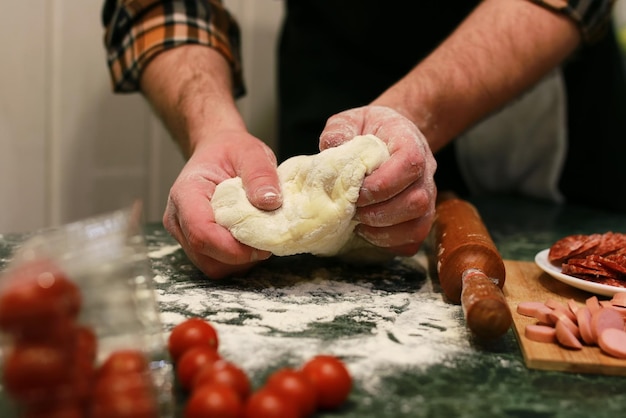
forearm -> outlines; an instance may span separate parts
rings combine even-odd
[[[140,79],[141,89],[174,138],[179,144],[184,155],[189,158],[200,141],[211,139],[210,133],[222,130],[245,130],[245,125],[236,107],[232,91],[231,68],[222,55],[211,48],[202,46],[186,45],[162,52],[147,66]]]
[[[413,121],[425,135],[434,153],[455,137],[533,85],[574,51],[580,42],[580,34],[574,23],[568,19],[523,0],[485,0],[477,8],[440,47],[414,68],[411,72],[376,99],[373,104],[388,106],[397,110]]]

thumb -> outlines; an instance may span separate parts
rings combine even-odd
[[[245,151],[243,152],[242,161],[240,175],[248,199],[253,206],[263,210],[274,210],[278,208],[282,205],[282,195],[279,182],[276,164],[276,159],[270,148],[265,146],[259,154],[258,149]]]

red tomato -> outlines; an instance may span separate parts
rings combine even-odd
[[[158,414],[152,384],[147,373],[129,371],[120,373],[111,373],[99,375],[94,384],[91,399],[91,413],[90,418],[124,418],[128,417],[143,418],[157,418]]]
[[[84,418],[84,408],[78,404],[72,402],[55,405],[47,405],[39,409],[28,409],[19,416],[22,418]]]
[[[207,384],[218,383],[233,387],[242,399],[246,399],[250,394],[251,390],[251,385],[248,376],[243,370],[231,362],[223,360],[219,360],[211,364],[207,364],[199,370],[192,382],[192,388],[194,391],[198,388]]]
[[[92,405],[89,417],[92,418],[158,418],[158,411],[154,397],[148,394],[140,394],[132,392],[127,393],[123,392],[112,394],[104,399],[95,398]]]
[[[21,401],[41,400],[43,398],[53,398],[60,395],[57,391],[67,387],[70,383],[72,377],[70,360],[66,351],[54,345],[29,343],[27,344],[16,344],[9,352],[5,359],[2,379],[6,390],[12,396]]]
[[[273,389],[264,387],[253,393],[247,400],[245,408],[245,418],[301,418],[299,407],[295,402]]]
[[[128,372],[130,373],[106,374],[98,377],[95,382],[92,391],[94,399],[105,400],[109,397],[116,396],[119,394],[135,394],[138,396],[144,396],[150,394],[153,390],[151,382],[146,374],[134,372]]]
[[[205,366],[213,363],[221,359],[221,356],[211,346],[199,346],[197,347],[193,347],[186,351],[180,358],[176,365],[176,375],[180,384],[183,389],[189,390],[197,373]]]
[[[316,393],[316,389],[312,382],[300,371],[289,368],[283,368],[271,374],[267,380],[265,385],[286,397],[293,400],[299,407],[303,417],[308,417],[314,413],[317,405]]]
[[[318,355],[306,362],[302,367],[302,371],[313,384],[316,387],[318,408],[325,409],[333,409],[337,408],[347,400],[352,387],[352,379],[344,363],[336,357],[329,355]]]
[[[218,336],[216,331],[212,325],[200,318],[190,318],[173,328],[168,340],[168,349],[173,361],[177,361],[181,357],[184,352],[193,347],[198,346],[208,346],[217,351],[218,347]]]
[[[95,362],[97,354],[97,338],[93,330],[86,326],[79,326],[76,331],[76,352],[79,357],[81,362],[88,364],[92,364]]]
[[[38,261],[23,265],[10,272],[7,279],[9,283],[0,290],[0,328],[17,336],[36,334],[48,331],[54,323],[65,318],[76,318],[81,306],[82,300],[78,287],[72,282],[55,266],[51,263],[46,261]]]
[[[148,370],[148,364],[144,353],[138,350],[127,349],[129,350],[121,350],[111,353],[98,370],[98,374],[101,376],[110,374],[125,373],[140,373]]]
[[[239,395],[232,387],[220,384],[209,384],[198,388],[193,391],[185,407],[184,414],[184,418],[243,418],[244,405]]]

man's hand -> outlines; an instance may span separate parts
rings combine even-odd
[[[246,271],[258,262],[272,256],[269,252],[258,250],[242,244],[235,239],[229,231],[216,223],[210,201],[217,184],[228,178],[237,176],[241,177],[250,202],[260,209],[271,210],[278,208],[282,202],[276,170],[276,159],[270,148],[261,141],[243,131],[218,132],[219,139],[201,142],[181,172],[170,191],[167,207],[163,219],[164,226],[178,241],[191,261],[209,277],[215,279]]]
[[[320,139],[320,150],[333,147],[349,140],[358,135],[373,134],[386,143],[391,154],[391,158],[365,179],[357,203],[356,219],[360,222],[355,231],[368,241],[377,246],[386,248],[398,255],[412,255],[416,253],[429,233],[435,210],[436,189],[433,177],[436,169],[436,162],[424,136],[411,121],[390,108],[379,106],[365,106],[340,113],[329,118]]]

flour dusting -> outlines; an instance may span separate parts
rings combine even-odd
[[[225,357],[235,362],[255,377],[269,368],[289,366],[297,367],[312,356],[322,353],[334,354],[344,359],[354,377],[367,392],[374,392],[381,378],[395,372],[445,363],[459,353],[468,351],[469,345],[468,333],[462,319],[461,308],[443,301],[441,293],[433,289],[430,280],[424,280],[412,289],[402,285],[398,291],[393,290],[393,279],[386,279],[392,287],[379,285],[384,279],[367,279],[346,280],[331,269],[319,268],[313,271],[309,279],[258,287],[205,285],[199,286],[189,283],[170,283],[168,287],[157,289],[158,301],[162,307],[162,320],[168,330],[189,316],[200,316],[215,324],[220,336],[220,350]],[[159,277],[160,282],[168,281],[166,277]]]
[[[148,256],[152,258],[161,258],[165,256],[169,255],[180,249],[182,247],[181,246],[177,244],[175,245],[163,246],[158,250],[152,251],[148,253]]]

